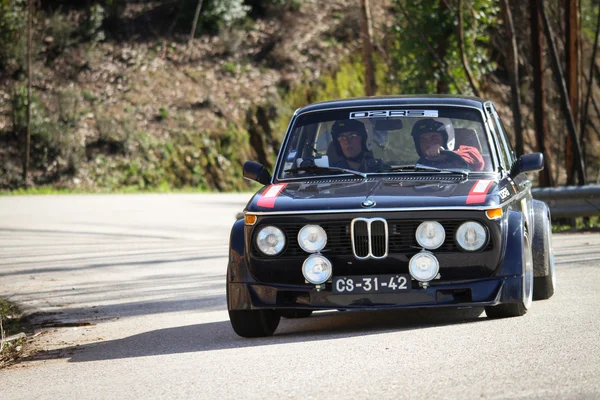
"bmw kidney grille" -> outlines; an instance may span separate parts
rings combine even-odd
[[[388,251],[388,230],[387,221],[382,218],[374,218],[370,219],[364,218],[355,218],[351,224],[351,231],[352,245],[354,256],[358,259],[365,259],[370,258],[381,259],[387,257]]]

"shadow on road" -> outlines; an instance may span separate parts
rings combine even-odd
[[[456,324],[482,322],[488,319],[480,318],[483,308],[466,309],[406,310],[358,311],[316,313],[310,318],[298,320],[282,319],[280,326],[273,337],[252,339],[241,338],[234,333],[228,321],[222,321],[163,329],[147,332],[120,339],[73,347],[69,347],[38,354],[22,361],[68,358],[70,362],[84,362],[196,352],[283,344],[299,342],[327,340],[369,335],[392,331],[396,332],[438,327]]]

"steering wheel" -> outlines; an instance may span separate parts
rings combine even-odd
[[[456,153],[452,151],[446,150],[441,150],[440,155],[446,156],[448,161],[453,164],[455,164],[450,168],[454,168],[470,170],[469,164],[460,156]]]

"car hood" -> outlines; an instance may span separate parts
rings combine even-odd
[[[397,177],[390,178],[346,179],[278,183],[267,186],[258,191],[248,203],[246,211],[251,212],[304,212],[317,211],[322,212],[333,211],[377,209],[412,208],[419,209],[435,207],[492,207],[500,204],[500,197],[498,193],[498,181],[492,176],[482,179],[464,179],[458,176],[440,179],[432,176],[420,177],[410,176],[405,178]]]

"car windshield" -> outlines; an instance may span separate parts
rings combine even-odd
[[[302,115],[296,119],[285,142],[277,172],[278,179],[285,179],[314,176],[337,175],[356,172],[373,174],[405,173],[490,172],[494,170],[491,153],[481,114],[478,110],[464,107],[432,107],[422,106],[417,108],[403,107],[396,108],[384,106],[376,109],[349,109],[314,112]]]

